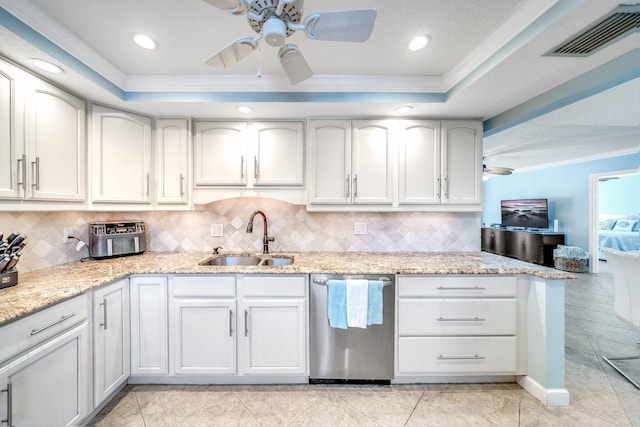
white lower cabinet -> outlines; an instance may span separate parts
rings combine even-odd
[[[5,425],[26,427],[33,426],[77,426],[90,411],[91,402],[90,377],[91,370],[90,351],[90,334],[88,318],[88,302],[86,294],[68,303],[63,303],[10,324],[0,329],[0,342],[20,345],[28,343],[33,344],[28,349],[2,362],[5,354],[0,359],[0,418]]]
[[[306,352],[307,308],[306,297],[307,281],[306,276],[175,276],[170,280],[169,295],[169,343],[172,375],[304,375],[306,371]]]
[[[518,347],[519,321],[516,278],[503,276],[399,276],[398,284],[396,377],[412,376],[481,375],[511,375],[520,374]]]
[[[102,403],[122,385],[126,382],[130,375],[130,319],[129,296],[129,279],[123,279],[112,284],[98,289],[93,292],[93,337],[94,359],[94,407],[98,407]]]
[[[135,276],[130,279],[131,329],[131,375],[168,375],[167,290],[167,276]]]

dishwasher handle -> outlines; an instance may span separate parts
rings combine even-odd
[[[385,277],[381,277],[377,280],[379,280],[383,282],[383,286],[388,287],[386,286],[391,286],[392,282],[390,278]],[[313,278],[313,283],[323,286],[327,285],[328,280],[324,279]]]

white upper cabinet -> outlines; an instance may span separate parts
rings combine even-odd
[[[440,121],[402,121],[399,126],[402,134],[399,141],[399,204],[439,204],[441,193],[441,179],[440,175],[441,167]]]
[[[86,147],[86,109],[84,101],[15,67],[8,63],[0,61],[0,159],[0,197],[14,199],[69,201],[84,201],[86,196]]]
[[[442,121],[442,204],[457,204],[480,205],[482,201],[481,191],[482,187],[482,123],[478,121],[459,121]]]
[[[189,199],[189,170],[190,120],[185,118],[176,119],[155,119],[154,155],[155,159],[154,174],[156,178],[155,193],[155,201],[159,204],[187,204]]]
[[[195,148],[194,153],[195,183],[196,187],[219,186],[242,186],[246,187],[261,186],[302,186],[304,182],[304,124],[300,122],[258,122],[254,123],[236,122],[198,121],[195,125]]]
[[[151,203],[151,128],[151,118],[95,105],[92,109],[92,128],[90,144],[91,155],[93,202],[140,203]]]
[[[383,120],[366,121],[319,120],[309,122],[309,192],[308,197],[311,210],[323,205],[391,205],[393,201],[394,146],[391,134],[392,122]]]

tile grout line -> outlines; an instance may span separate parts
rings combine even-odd
[[[413,408],[403,425],[404,426],[406,426],[410,420],[414,413],[424,396],[427,390],[426,391],[426,387],[422,392],[420,396],[417,400]]]

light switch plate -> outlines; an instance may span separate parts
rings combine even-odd
[[[367,233],[367,223],[361,222],[356,222],[355,225],[354,230],[354,234],[357,235],[366,235]]]
[[[223,224],[211,224],[210,229],[210,236],[215,237],[222,237],[224,234],[224,229]]]

